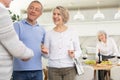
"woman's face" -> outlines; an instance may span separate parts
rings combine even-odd
[[[60,9],[55,9],[53,12],[53,18],[54,24],[59,25],[63,24],[63,21],[62,16],[59,10]]]
[[[101,32],[98,36],[99,40],[103,42],[106,41],[106,35],[102,33]]]

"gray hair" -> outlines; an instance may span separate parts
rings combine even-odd
[[[37,3],[41,5],[41,12],[43,12],[43,6],[41,2],[37,0],[33,0],[29,5],[28,7],[33,3]]]
[[[108,37],[107,33],[105,31],[101,30],[97,33],[98,41],[102,41],[99,39],[99,36],[100,34],[104,34],[106,38]]]

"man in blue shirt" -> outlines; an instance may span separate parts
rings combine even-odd
[[[42,71],[42,66],[41,55],[42,57],[41,51],[41,47],[39,47],[43,44],[45,33],[45,32],[44,28],[37,23],[37,19],[40,15],[41,16],[43,8],[42,4],[38,1],[32,1],[28,7],[27,10],[27,19],[22,20],[18,22],[14,23],[14,27],[18,35],[20,40],[28,47],[33,50],[34,54],[34,57],[30,59],[32,60],[26,61],[27,60],[21,61],[20,59],[16,58],[14,58],[14,66],[13,70],[14,68],[13,75],[13,80],[43,80]]]

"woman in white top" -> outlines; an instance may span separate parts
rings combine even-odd
[[[96,56],[98,60],[98,54],[99,52],[102,58],[102,60],[106,60],[111,59],[116,57],[114,56],[117,56],[119,54],[117,46],[113,38],[109,37],[106,33],[105,31],[99,31],[97,36],[98,38],[98,42],[96,46]],[[104,78],[106,74],[106,71],[100,70],[99,73],[99,80],[103,80],[106,78]]]
[[[99,31],[98,34],[98,42],[96,48],[96,56],[97,58],[99,51],[101,55],[106,56],[115,56],[119,55],[119,52],[116,44],[113,38],[108,36],[105,31]]]
[[[42,48],[42,50],[44,53],[44,55],[48,57],[48,76],[49,80],[74,80],[76,75],[76,73],[73,61],[72,60],[73,56],[74,57],[78,58],[80,56],[81,52],[79,41],[78,37],[71,31],[73,30],[69,28],[64,24],[68,21],[69,17],[69,14],[67,9],[61,6],[57,6],[53,11],[53,19],[55,26],[53,29],[46,34],[45,43],[45,47]],[[48,52],[44,50],[46,46],[48,50]]]

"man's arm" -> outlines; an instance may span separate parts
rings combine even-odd
[[[33,51],[25,46],[19,39],[14,29],[12,21],[9,15],[9,13],[6,9],[0,8],[0,41],[1,43],[12,56],[17,57],[23,59],[32,58],[30,57],[34,56]]]

